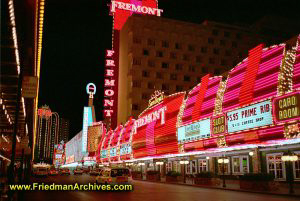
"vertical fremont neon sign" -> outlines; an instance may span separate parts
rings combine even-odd
[[[147,14],[152,15],[159,16],[163,13],[163,9],[158,9],[158,5],[157,0],[112,0],[110,6],[110,13],[113,17],[113,31],[112,46],[112,50],[107,50],[106,53],[105,78],[104,81],[104,118],[110,119],[110,127],[115,128],[117,125],[118,93],[119,57],[119,49],[120,31],[127,20],[131,15],[135,13],[140,14]]]

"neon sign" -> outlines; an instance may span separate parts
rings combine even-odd
[[[226,122],[227,124],[226,120],[226,116],[224,115],[221,116],[213,118],[211,124],[212,122],[212,134],[213,136],[216,135],[224,134],[226,131]]]
[[[160,91],[155,91],[153,95],[152,95],[150,100],[149,101],[148,107],[150,107],[159,103],[163,101],[164,97],[164,93]]]
[[[107,158],[107,150],[101,150],[101,158]]]
[[[229,133],[233,132],[240,131],[262,126],[271,125],[272,123],[271,101],[269,100],[263,102],[252,105],[232,111],[227,113],[228,129]]]
[[[288,121],[300,119],[300,95],[299,91],[295,93],[284,96],[275,98],[273,102],[274,107],[274,111],[275,117],[276,122],[286,122]]]
[[[124,144],[120,146],[120,155],[130,154],[132,152],[131,145],[129,144]]]
[[[115,146],[114,148],[111,148],[110,151],[110,157],[113,157],[117,155],[117,151]]]
[[[91,99],[92,97],[93,99],[93,96],[96,92],[96,88],[95,84],[91,83],[89,83],[86,87],[87,94],[89,94]]]
[[[113,59],[114,51],[112,50],[107,50],[106,53],[106,57],[107,57],[106,61],[106,65],[105,74],[106,78],[104,80],[104,88],[105,86],[104,92],[105,96],[104,101],[104,107],[107,109],[104,109],[104,116],[107,117],[111,117],[113,112],[114,100],[113,98],[115,93],[114,89],[115,85],[114,72],[115,62]]]
[[[178,137],[178,142],[180,143],[193,140],[198,140],[202,138],[206,138],[210,137],[210,119],[206,119],[195,123],[178,128],[178,134],[177,139]]]
[[[84,107],[83,123],[82,136],[82,151],[84,154],[87,150],[87,142],[88,130],[88,126],[91,126],[92,124],[92,111],[91,107]]]
[[[122,10],[131,11],[131,12],[147,14],[159,16],[161,16],[161,13],[164,11],[161,9],[153,8],[151,7],[143,6],[127,3],[115,1],[111,1],[111,10],[109,10],[113,13],[116,12],[116,8]]]
[[[140,118],[134,122],[134,134],[136,133],[137,129],[138,128],[148,124],[157,120],[161,119],[161,125],[165,124],[165,112],[167,109],[166,105],[158,110],[151,113]]]

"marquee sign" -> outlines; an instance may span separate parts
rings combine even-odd
[[[130,144],[124,144],[120,146],[120,155],[131,154],[132,151],[131,146]]]
[[[111,5],[110,12],[114,13],[116,10],[117,9],[134,12],[135,13],[149,14],[152,15],[161,16],[161,13],[164,11],[161,9],[159,9],[151,7],[138,5],[116,1],[111,1]]]
[[[75,158],[73,154],[72,156],[68,156],[66,159],[66,164],[69,164],[74,162],[75,160]]]
[[[82,151],[83,153],[87,152],[87,144],[88,130],[88,126],[91,126],[92,124],[92,111],[91,107],[84,107],[83,123],[82,136]]]
[[[300,92],[296,92],[296,93],[289,94],[281,97],[274,98],[273,104],[274,106],[274,112],[275,120],[277,123],[290,121],[295,120],[299,120],[300,118]]]
[[[195,123],[178,128],[178,142],[180,143],[193,140],[198,140],[202,138],[206,138],[210,137],[210,119],[206,119]]]
[[[117,156],[117,151],[116,147],[112,148],[110,150],[110,157],[113,157]]]
[[[272,123],[271,101],[269,100],[265,100],[267,101],[262,102],[242,108],[232,111],[227,113],[228,129],[228,133],[234,132],[251,129],[254,128],[269,125],[273,124]]]
[[[104,101],[104,108],[105,106],[104,112],[104,116],[107,117],[111,117],[113,112],[114,100],[115,102],[114,98],[115,90],[114,91],[116,84],[115,86],[114,72],[115,62],[113,58],[114,52],[113,50],[107,50],[106,53],[106,57],[107,57],[106,61],[105,70],[105,74],[106,78],[104,80],[104,88],[105,86],[104,93],[105,96]]]
[[[107,150],[101,150],[101,158],[107,158],[109,156],[107,154]]]
[[[165,105],[164,107],[160,108],[160,109],[153,112],[140,118],[134,122],[134,135],[137,131],[137,128],[141,127],[148,124],[160,119],[161,121],[161,125],[165,124],[165,116],[167,108]]]

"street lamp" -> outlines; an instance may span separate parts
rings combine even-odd
[[[222,164],[222,168],[223,180],[223,188],[226,188],[225,177],[225,164],[228,164],[229,163],[229,159],[228,159],[224,157],[223,158],[219,158],[218,161],[219,164]]]
[[[184,165],[184,183],[186,183],[186,171],[185,168],[186,170],[186,165],[190,162],[186,160],[183,161],[180,161],[180,164]]]
[[[293,162],[297,161],[298,160],[298,156],[290,151],[289,151],[285,153],[281,156],[281,159],[284,163],[285,161],[287,172],[287,180],[289,183],[289,193],[292,194],[294,193],[293,184],[294,180],[293,169]]]

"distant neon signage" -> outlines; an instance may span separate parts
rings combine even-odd
[[[134,122],[134,133],[136,133],[137,129],[138,128],[143,126],[160,119],[161,121],[161,125],[165,124],[165,116],[167,108],[166,105],[158,110],[151,113],[140,118]]]
[[[270,125],[272,124],[272,122],[271,101],[269,100],[263,102],[252,105],[232,111],[227,113],[228,129],[228,133],[244,130],[250,129],[263,126]]]
[[[93,99],[93,96],[96,92],[96,88],[95,84],[91,83],[89,83],[86,87],[87,94],[89,94],[91,99],[92,97]]]
[[[206,119],[195,123],[178,128],[178,134],[177,139],[178,137],[178,142],[181,143],[188,141],[194,140],[198,140],[202,138],[206,138],[210,137],[210,119]]]
[[[91,107],[84,107],[83,123],[82,136],[82,151],[83,153],[87,152],[87,142],[88,130],[88,126],[91,126],[92,124],[92,111]]]
[[[113,13],[116,12],[116,9],[124,10],[133,12],[138,13],[148,14],[152,15],[161,16],[161,13],[163,13],[163,10],[161,9],[154,8],[150,7],[137,5],[133,4],[120,2],[116,1],[111,1],[111,10],[109,10]]]
[[[110,157],[115,157],[117,155],[117,151],[115,147],[113,148],[111,148],[110,151]]]
[[[106,57],[107,57],[106,61],[105,70],[105,74],[106,78],[104,80],[104,88],[105,86],[104,93],[105,96],[104,101],[104,116],[109,118],[112,116],[114,103],[115,100],[113,99],[115,92],[115,90],[114,90],[116,86],[115,83],[116,80],[114,78],[115,74],[114,73],[114,67],[116,66],[115,62],[113,58],[114,52],[113,50],[107,50],[106,53]]]
[[[273,102],[274,107],[275,121],[279,123],[280,122],[285,122],[293,120],[297,120],[300,119],[300,93],[298,92],[280,97],[275,98]]]
[[[109,156],[107,154],[107,150],[101,150],[101,158],[107,158]]]
[[[120,146],[120,155],[131,154],[132,151],[131,146],[130,144],[124,144]]]

